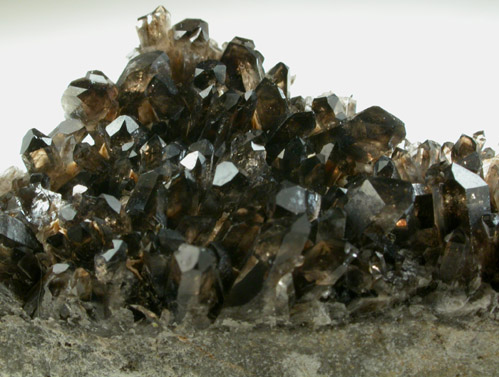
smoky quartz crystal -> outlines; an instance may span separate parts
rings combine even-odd
[[[318,317],[347,317],[403,304],[412,297],[430,297],[435,291],[462,292],[470,298],[486,286],[499,290],[499,157],[485,143],[483,132],[462,136],[454,143],[439,144],[431,140],[414,144],[407,142],[404,122],[377,105],[356,113],[355,100],[330,93],[314,98],[290,97],[291,78],[288,66],[281,62],[266,72],[263,67],[264,58],[250,39],[236,37],[221,47],[210,38],[208,24],[200,19],[186,19],[172,26],[169,12],[162,7],[139,19],[137,26],[140,44],[115,84],[101,71],[89,71],[85,77],[72,81],[61,98],[66,119],[48,135],[31,128],[22,141],[21,154],[28,173],[11,174],[0,191],[0,281],[22,298],[29,316],[67,318],[73,315],[97,320],[109,317],[123,309],[131,310],[136,320],[162,318],[170,324],[189,323],[203,328],[218,320],[235,319],[282,324],[316,322]]]

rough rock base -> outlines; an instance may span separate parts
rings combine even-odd
[[[15,298],[4,288],[0,286],[0,376],[231,376],[495,376],[499,375],[499,328],[495,312],[486,311],[490,306],[489,298],[481,304],[474,303],[473,315],[453,317],[437,316],[428,308],[416,305],[401,308],[381,317],[360,318],[351,323],[313,329],[307,327],[281,328],[255,327],[231,321],[200,331],[164,328],[158,323],[134,323],[130,312],[125,310],[110,321],[97,325],[89,322],[76,325],[64,321],[32,319],[28,318]]]

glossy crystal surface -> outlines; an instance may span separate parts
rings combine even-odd
[[[68,318],[70,309],[93,319],[105,318],[124,308],[131,310],[137,320],[164,316],[176,323],[189,322],[199,327],[232,318],[269,323],[315,323],[321,318],[376,312],[414,297],[425,299],[440,289],[460,290],[470,297],[487,285],[499,289],[499,185],[499,161],[493,150],[485,147],[483,131],[443,145],[430,140],[415,144],[407,142],[404,122],[375,105],[357,113],[354,100],[331,93],[312,99],[290,98],[291,79],[288,66],[281,62],[266,72],[263,66],[264,58],[250,39],[236,37],[221,48],[210,38],[207,22],[192,17],[171,26],[170,13],[160,7],[138,20],[139,46],[115,84],[100,71],[91,71],[83,78],[71,82],[61,101],[67,118],[48,135],[32,128],[22,140],[21,154],[28,173],[9,181],[0,198],[0,279],[22,297],[29,315]]]

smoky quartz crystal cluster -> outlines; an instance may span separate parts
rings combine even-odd
[[[103,319],[124,308],[133,312],[136,319],[166,317],[170,323],[190,323],[203,327],[217,320],[239,319],[251,322],[312,323],[318,315],[331,318],[379,311],[417,297],[423,299],[440,290],[476,295],[485,286],[499,288],[499,158],[485,143],[483,131],[441,145],[431,140],[411,145],[406,139],[405,123],[376,105],[357,113],[354,100],[330,94],[315,98],[289,97],[290,73],[283,62],[266,71],[261,67],[264,59],[251,40],[238,37],[220,47],[210,38],[207,22],[190,18],[171,26],[169,14],[162,6],[137,21],[140,44],[115,84],[98,70],[70,83],[61,100],[67,119],[47,135],[33,128],[26,133],[20,150],[28,173],[13,172],[2,182],[0,201],[0,280],[23,298],[29,316]]]

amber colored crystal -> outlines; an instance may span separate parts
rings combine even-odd
[[[162,6],[138,20],[137,29],[140,43],[115,84],[100,71],[89,71],[85,77],[71,82],[61,98],[66,119],[47,135],[33,128],[27,132],[21,143],[21,156],[28,172],[6,175],[1,183],[0,208],[0,281],[23,298],[28,315],[66,320],[99,320],[124,311],[137,320],[155,321],[161,316],[162,324],[184,324],[203,328],[215,321],[238,319],[254,323],[281,324],[316,324],[318,313],[323,324],[396,306],[398,314],[406,304],[431,304],[434,296],[450,297],[456,292],[468,300],[491,288],[499,289],[499,158],[487,144],[483,130],[441,145],[431,140],[414,144],[407,141],[405,123],[377,105],[356,113],[356,100],[329,92],[316,98],[290,97],[291,78],[287,64],[280,62],[265,73],[262,56],[250,39],[235,37],[221,48],[210,38],[207,22],[193,17],[171,25],[169,13]]]

